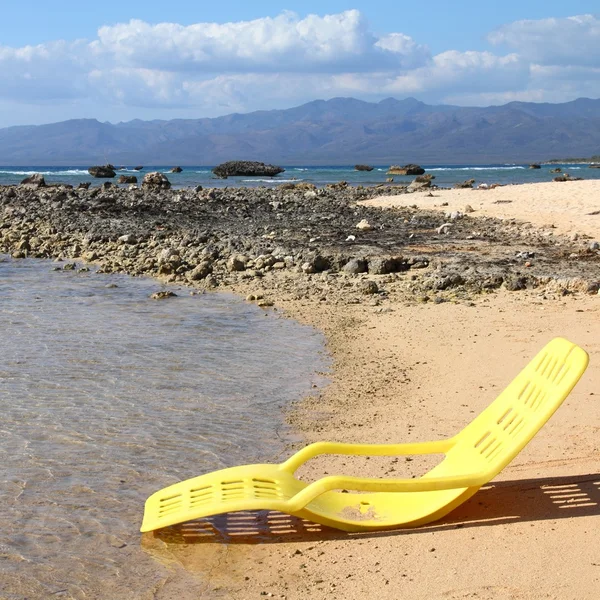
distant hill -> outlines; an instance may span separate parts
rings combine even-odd
[[[336,98],[328,101],[318,100],[290,109],[263,111],[212,118],[140,121],[112,124],[90,119],[71,120],[47,125],[0,128],[0,165],[60,165],[123,164],[212,165],[229,160],[258,160],[282,164],[332,165],[362,163],[385,164],[414,162],[455,164],[468,163],[539,162],[562,156],[592,156],[600,153],[600,100],[583,98],[562,104],[512,102],[506,105],[481,108],[443,105],[431,106],[411,98],[400,100],[389,98],[378,103],[371,103],[349,98]]]

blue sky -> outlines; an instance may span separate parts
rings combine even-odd
[[[269,1],[204,3],[181,0],[171,5],[137,0],[92,2],[25,0],[3,6],[0,24],[0,127],[87,117],[116,122],[136,118],[194,118],[263,109],[291,107],[313,99],[351,96],[371,101],[412,96],[433,104],[485,105],[506,103],[512,100],[562,102],[582,96],[600,97],[600,8],[596,1],[508,0],[497,2],[432,0],[420,4],[386,1],[273,2]]]

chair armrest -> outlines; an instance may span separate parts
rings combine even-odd
[[[388,456],[430,454],[444,454],[455,445],[455,437],[450,439],[428,442],[409,443],[399,444],[353,444],[330,442],[319,442],[308,445],[293,455],[286,461],[280,465],[281,469],[293,474],[303,463],[319,455],[330,454],[365,456]]]

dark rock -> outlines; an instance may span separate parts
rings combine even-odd
[[[142,170],[145,167],[141,166],[135,166],[133,169],[133,170],[138,171]]]
[[[355,166],[355,170],[360,171],[367,171],[369,172],[373,170],[375,168],[373,167],[368,165],[358,164],[356,165]]]
[[[83,182],[78,185],[77,189],[81,189],[85,190],[89,189],[89,188],[91,184],[90,182]]]
[[[526,277],[513,276],[505,279],[504,284],[507,290],[512,291],[517,291],[522,290],[527,288],[528,281]]]
[[[151,294],[150,298],[152,299],[159,300],[166,299],[171,297],[175,297],[178,295],[177,294],[171,291],[160,291],[152,294]]]
[[[286,170],[280,166],[268,165],[262,162],[250,161],[230,161],[219,165],[212,170],[215,175],[220,178],[226,178],[230,176],[264,176],[273,177]]]
[[[562,169],[557,167],[557,168],[552,169],[551,168],[550,173],[561,173],[562,171]]]
[[[104,166],[94,166],[89,168],[88,171],[93,177],[100,178],[113,178],[117,175],[112,165],[106,165]]]
[[[21,181],[20,185],[35,188],[45,187],[46,185],[44,177],[40,173],[36,173],[26,178]]]
[[[359,288],[362,294],[369,295],[377,294],[379,291],[378,285],[374,281],[368,280],[360,281]]]
[[[213,272],[212,264],[208,261],[203,261],[194,268],[189,274],[189,279],[193,281],[204,279]]]
[[[408,264],[403,257],[377,257],[373,258],[370,258],[368,262],[368,272],[371,274],[387,274],[405,271],[410,268]]]
[[[387,175],[422,175],[426,172],[421,166],[414,164],[408,164],[404,166],[393,165],[388,169]]]
[[[538,164],[530,164],[529,167],[529,169],[541,169],[541,166]]]
[[[435,176],[431,174],[423,174],[425,175],[420,175],[416,177],[414,181],[418,183],[424,183],[431,182],[434,178],[435,180]]]
[[[184,170],[181,167],[177,166],[175,167],[174,167],[169,171],[172,173],[180,173]]]
[[[142,188],[147,189],[170,189],[171,185],[169,181],[166,176],[162,173],[158,172],[153,172],[145,175],[142,184]]]
[[[132,175],[120,175],[118,182],[120,184],[136,184],[138,181],[137,177]]]
[[[350,274],[355,274],[364,273],[368,271],[368,265],[366,260],[360,259],[350,259],[342,268],[343,271]]]
[[[588,168],[599,169],[600,169],[600,164],[590,164]]]
[[[475,181],[474,179],[469,179],[471,180],[466,180],[462,182],[458,182],[454,184],[454,188],[459,189],[465,189],[472,188]]]

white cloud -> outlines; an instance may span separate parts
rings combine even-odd
[[[600,19],[590,14],[563,18],[552,18],[536,20],[523,20],[508,24],[489,34],[488,38],[490,42],[497,45],[504,44],[517,51],[526,59],[533,63],[544,65],[557,65],[561,66],[576,65],[596,66],[600,64]]]
[[[338,72],[344,69],[359,71],[372,70],[374,61],[384,68],[399,68],[405,64],[415,64],[428,59],[428,51],[407,36],[396,34],[380,40],[369,31],[367,22],[357,10],[350,10],[339,14],[322,16],[310,15],[303,19],[290,12],[285,12],[278,16],[225,24],[201,23],[187,26],[171,23],[152,25],[135,19],[128,23],[99,28],[98,39],[90,46],[98,56],[106,56],[124,66],[199,73],[232,72]],[[401,36],[403,43],[394,43],[394,36]]]
[[[13,48],[0,46],[0,68],[3,74],[0,101],[19,107],[22,114],[34,114],[39,106],[48,107],[48,114],[57,115],[56,105],[64,105],[64,119],[88,109],[88,115],[117,120],[139,114],[145,117],[208,116],[262,109],[290,107],[319,97],[354,96],[367,100],[414,95],[425,101],[481,105],[515,100],[564,101],[583,95],[600,96],[600,20],[590,15],[560,19],[513,22],[488,35],[490,43],[510,48],[510,53],[449,50],[433,56],[427,46],[399,31],[376,36],[359,10],[349,10],[338,14],[300,17],[288,11],[276,17],[226,23],[199,23],[187,26],[174,23],[151,24],[138,20],[99,28],[96,40],[60,40],[42,45]]]

